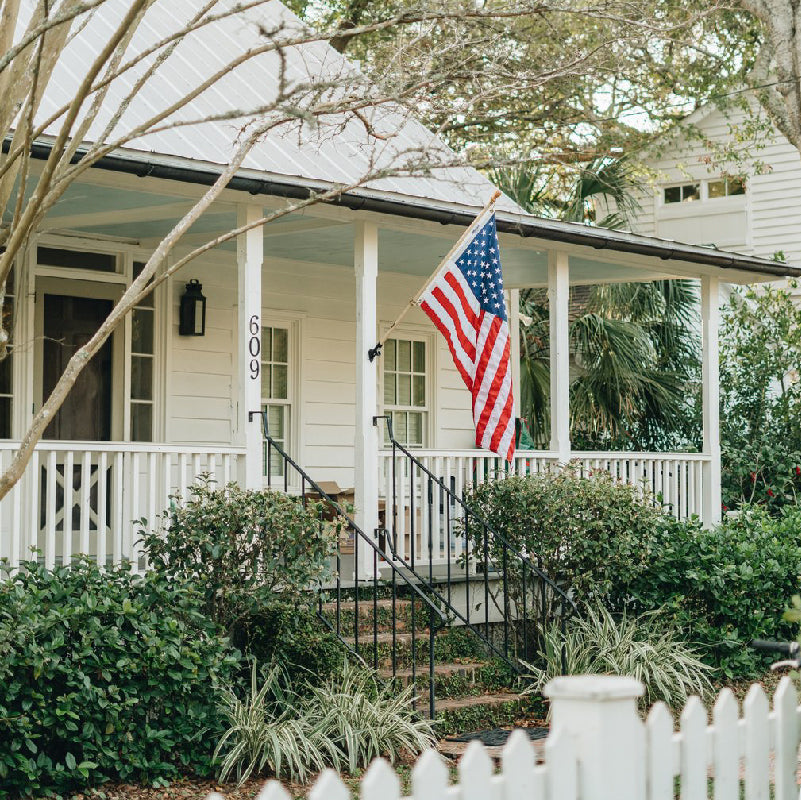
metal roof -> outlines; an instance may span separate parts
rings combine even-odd
[[[388,134],[387,140],[372,138],[362,123],[333,118],[314,128],[296,123],[276,128],[254,147],[230,187],[252,193],[304,198],[312,191],[357,181],[373,163],[389,163],[407,153],[426,149],[451,162],[454,154],[420,123],[398,107],[381,106],[370,120],[375,128]],[[277,95],[278,56],[265,53],[242,63],[172,117],[189,124],[153,132],[130,143],[96,165],[101,168],[203,184],[211,183],[229,161],[243,120],[197,122],[216,114],[258,107]],[[303,24],[277,0],[271,2],[215,23],[184,37],[169,58],[130,103],[120,119],[119,130],[131,130],[193,88],[243,52],[264,42],[261,29],[282,25],[299,31]],[[758,258],[622,232],[540,218],[526,214],[504,196],[497,204],[499,230],[525,237],[769,275],[801,277],[801,269]],[[453,224],[467,224],[495,189],[476,169],[461,168],[433,169],[426,175],[387,177],[345,194],[337,202],[346,207]],[[127,0],[107,0],[81,27],[62,53],[38,112],[42,121],[74,97],[82,75],[126,10]],[[333,81],[343,77],[369,91],[369,86],[355,65],[324,42],[313,42],[285,50],[288,75],[299,81],[319,79]],[[130,53],[138,53],[180,26],[197,11],[195,0],[163,0],[152,4],[131,42]],[[86,139],[98,138],[144,68],[144,64],[115,81]],[[216,11],[233,8],[237,0],[217,0]],[[37,154],[46,154],[49,137],[42,137]],[[22,0],[30,15],[33,0]]]
[[[353,184],[377,166],[397,167],[424,151],[433,164],[454,164],[460,160],[443,142],[411,116],[411,112],[392,103],[361,112],[380,136],[373,136],[359,119],[333,114],[312,124],[291,121],[273,129],[248,153],[243,169],[338,184]],[[183,37],[173,52],[130,102],[116,130],[133,131],[160,110],[167,107],[247,51],[269,41],[261,31],[282,28],[278,37],[291,39],[304,30],[302,22],[277,0],[216,21]],[[198,121],[229,112],[237,114],[273,102],[279,93],[280,60],[276,52],[263,53],[242,63],[168,119],[175,121]],[[41,122],[73,98],[83,75],[127,10],[127,0],[109,0],[92,14],[79,18],[86,23],[65,47],[46,91],[36,120]],[[126,144],[125,150],[180,157],[205,164],[229,164],[245,119],[244,113],[238,119],[200,122],[150,133]],[[373,188],[406,196],[443,201],[458,199],[467,206],[483,205],[495,190],[490,181],[475,169],[457,165],[411,176],[384,177],[371,183]],[[340,86],[326,91],[326,99],[348,90],[365,95],[373,89],[354,63],[323,42],[315,41],[282,49],[288,84],[329,83]],[[197,0],[162,0],[149,7],[126,52],[126,59],[181,28],[199,10]],[[85,139],[96,142],[151,58],[115,80]],[[236,0],[217,0],[215,13],[236,7]],[[513,211],[520,210],[509,198],[502,198],[498,207]],[[22,0],[28,16],[35,0]],[[21,18],[17,36],[26,22]]]

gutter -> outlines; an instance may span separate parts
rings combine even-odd
[[[496,213],[497,231],[530,238],[658,258],[699,264],[725,269],[737,269],[774,276],[801,278],[801,269],[777,262],[624,232],[603,229],[531,216],[522,216],[500,211]],[[398,200],[367,194],[349,192],[341,195],[327,203],[357,211],[366,211],[406,218],[437,222],[444,225],[460,224],[466,227],[473,221],[476,212],[471,209],[459,211],[429,203]],[[151,177],[206,186],[212,185],[219,175],[213,169],[168,164],[150,159],[146,160],[112,154],[98,160],[92,167],[142,177]],[[231,179],[227,188],[255,195],[264,195],[304,200],[327,186],[321,182],[319,186],[238,175]],[[50,154],[49,144],[38,142],[32,145],[32,157],[45,160]],[[6,152],[9,146],[6,139],[2,149]],[[79,161],[80,153],[72,160]]]

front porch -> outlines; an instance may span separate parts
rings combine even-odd
[[[749,258],[498,211],[498,222],[511,331],[518,330],[518,292],[528,287],[548,288],[551,381],[550,446],[547,451],[519,451],[509,467],[492,454],[474,449],[470,400],[442,339],[421,311],[410,313],[382,357],[371,362],[366,354],[470,221],[472,210],[432,201],[396,203],[385,198],[373,209],[367,192],[352,207],[319,206],[285,216],[193,261],[180,276],[158,286],[114,334],[83,387],[60,411],[18,485],[0,503],[0,554],[13,568],[36,548],[49,566],[84,552],[104,564],[127,559],[140,567],[135,520],[155,521],[176,492],[185,497],[191,483],[207,473],[222,486],[231,479],[252,489],[269,485],[299,493],[303,487],[266,453],[257,411],[267,411],[271,435],[314,480],[352,488],[357,526],[372,537],[394,527],[397,558],[453,563],[461,553],[447,522],[448,504],[429,496],[419,468],[401,464],[388,445],[379,416],[391,416],[401,441],[432,476],[457,498],[468,485],[501,475],[540,472],[574,460],[585,473],[602,469],[625,482],[646,487],[679,519],[697,516],[710,525],[720,518],[717,334],[719,281],[750,283],[793,269]],[[104,305],[115,301],[201,188],[189,182],[115,175],[99,170],[65,196],[16,267],[5,309],[13,315],[13,355],[0,374],[0,465],[4,470],[53,380],[54,353],[88,332]],[[571,449],[569,425],[570,374],[568,317],[570,285],[682,277],[700,280],[703,353],[704,444],[702,453],[575,452]],[[228,190],[189,232],[182,251],[283,205],[282,199]],[[177,310],[188,279],[198,279],[208,302],[205,336],[180,336]],[[517,336],[512,336],[513,383],[519,388]]]

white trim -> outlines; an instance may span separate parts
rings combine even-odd
[[[557,452],[561,463],[568,463],[571,454],[569,396],[570,379],[569,374],[569,257],[564,251],[548,251],[548,284],[550,351],[550,425],[551,431],[550,450]]]

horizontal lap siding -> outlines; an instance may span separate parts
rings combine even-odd
[[[297,451],[293,453],[316,480],[336,480],[342,487],[352,486],[355,430],[355,359],[356,355],[355,284],[353,270],[300,262],[270,260],[268,255],[262,277],[262,304],[265,324],[297,321],[301,341],[295,342],[299,373],[294,413],[299,416]],[[173,284],[172,330],[169,340],[168,417],[166,422],[170,442],[234,444],[234,411],[236,407],[237,333],[236,265],[233,256],[194,262],[189,273]],[[441,448],[470,448],[473,438],[469,395],[453,365],[446,344],[424,315],[416,308],[405,318],[406,331],[429,334],[434,348],[435,379],[431,390],[434,438],[429,445]],[[201,281],[207,301],[207,336],[195,338],[178,336],[178,304],[189,276]],[[380,273],[378,283],[378,317],[384,324],[394,319],[421,284],[422,278]]]
[[[788,262],[801,265],[801,155],[779,132],[763,138],[760,149],[752,149],[750,160],[746,161],[746,171],[749,175],[744,234],[741,242],[720,243],[726,249],[734,249],[769,258],[778,251],[783,251]],[[718,173],[717,169],[710,170],[705,162],[708,151],[702,142],[686,136],[676,136],[661,147],[661,151],[646,164],[657,173],[658,182],[679,182],[689,177],[697,179],[715,177]],[[666,231],[679,228],[673,222],[661,223],[654,192],[649,190],[638,197],[643,207],[636,217],[635,231],[648,235],[664,236]],[[741,110],[733,110],[728,117],[716,110],[695,124],[705,138],[722,143],[731,140],[731,127],[740,124],[745,119]],[[706,241],[715,241],[715,234],[724,237],[733,227],[718,216],[722,204],[715,205],[693,204],[693,214],[696,218],[700,215],[706,224],[698,235]],[[753,174],[752,161],[759,161],[768,168],[761,174]],[[728,166],[733,171],[739,167]]]
[[[167,377],[167,440],[175,443],[188,444],[203,443],[225,445],[233,442],[233,415],[235,387],[235,360],[236,356],[235,329],[237,299],[236,290],[236,270],[234,259],[217,258],[197,259],[186,267],[171,284],[172,322],[168,338],[168,361],[170,373]],[[206,333],[203,337],[180,336],[178,332],[179,305],[187,280],[197,278],[203,286],[203,293],[207,300]]]

